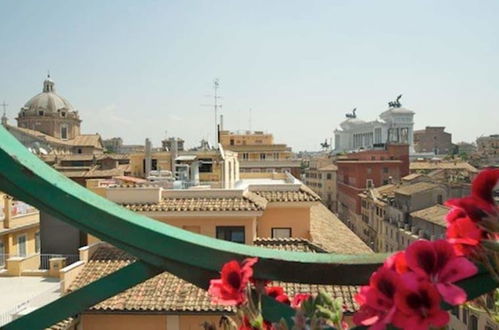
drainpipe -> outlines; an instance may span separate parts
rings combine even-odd
[[[4,195],[4,218],[3,225],[4,229],[6,229],[10,228],[10,224],[12,213],[12,197],[8,195]]]

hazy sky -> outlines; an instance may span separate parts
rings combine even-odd
[[[128,143],[141,143],[149,136],[157,147],[166,133],[184,138],[188,146],[197,145],[200,139],[208,137],[213,141],[215,129],[212,109],[200,105],[210,103],[213,79],[219,77],[226,129],[249,129],[249,108],[252,108],[252,128],[274,133],[277,142],[290,144],[295,150],[317,150],[324,138],[332,136],[334,130],[352,108],[357,107],[359,117],[365,120],[374,120],[398,94],[403,93],[402,104],[416,112],[415,129],[430,125],[446,126],[456,142],[499,132],[499,1],[420,1],[357,1],[353,0],[305,1],[232,1],[138,1],[17,1],[0,0],[0,101],[6,100],[11,121],[25,102],[40,91],[48,68],[56,84],[57,92],[69,100],[80,112],[84,133],[99,132],[105,138],[120,136]]]

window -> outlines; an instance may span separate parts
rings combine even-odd
[[[291,228],[272,228],[272,238],[290,238],[292,234]]]
[[[273,158],[276,160],[280,159],[279,158],[279,154],[280,153],[277,152],[273,153]]]
[[[199,173],[211,173],[213,170],[213,160],[210,158],[205,158],[207,159],[200,158],[199,161]]]
[[[38,253],[40,252],[40,232],[36,232],[35,235],[35,252]]]
[[[371,179],[367,179],[366,182],[366,186],[367,188],[371,188],[374,187],[373,180]]]
[[[44,111],[38,111],[38,115],[41,116],[45,115],[44,114]]]
[[[477,316],[473,315],[471,315],[470,318],[470,322],[468,326],[468,329],[471,330],[478,330],[478,320]]]
[[[332,179],[332,175],[333,174],[329,173],[327,175],[327,180],[331,180]]]
[[[243,160],[248,160],[249,158],[249,154],[247,153],[243,153],[242,156]]]
[[[68,129],[67,125],[62,125],[61,128],[61,139],[68,139]]]
[[[217,226],[216,229],[216,235],[217,239],[221,239],[223,240],[230,241],[238,243],[245,243],[245,228],[242,226],[232,227],[234,226]]]
[[[77,151],[78,154],[82,154],[82,149],[80,148],[78,148]]]
[[[234,145],[234,139],[230,139],[230,145]]]
[[[151,170],[155,170],[159,169],[157,167],[157,159],[152,159],[151,162]],[[145,159],[143,161],[143,167],[144,171],[146,170]]]
[[[385,174],[389,172],[389,169],[386,167],[383,168],[383,173],[385,173]]]
[[[17,250],[18,256],[23,257],[27,256],[26,255],[26,241],[27,239],[26,234],[21,235],[17,236]]]
[[[442,195],[438,195],[437,198],[437,203],[439,204],[443,204],[443,199]]]
[[[463,307],[463,311],[462,315],[463,323],[468,324],[468,309],[465,307]]]
[[[260,153],[260,160],[265,160],[266,156],[266,154],[264,153]]]

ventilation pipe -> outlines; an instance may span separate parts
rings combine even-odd
[[[145,177],[147,178],[149,175],[152,168],[152,145],[149,139],[147,138],[146,137],[145,144]]]

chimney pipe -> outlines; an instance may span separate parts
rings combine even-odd
[[[10,224],[12,213],[12,199],[14,199],[10,196],[5,194],[4,197],[4,216],[3,225],[4,229],[8,229],[10,228]]]
[[[223,125],[223,114],[221,114],[220,117],[220,129],[218,130],[222,131],[224,130]]]
[[[144,168],[145,174],[145,178],[147,178],[152,168],[152,146],[150,140],[147,138],[146,137],[145,144],[145,170]]]

